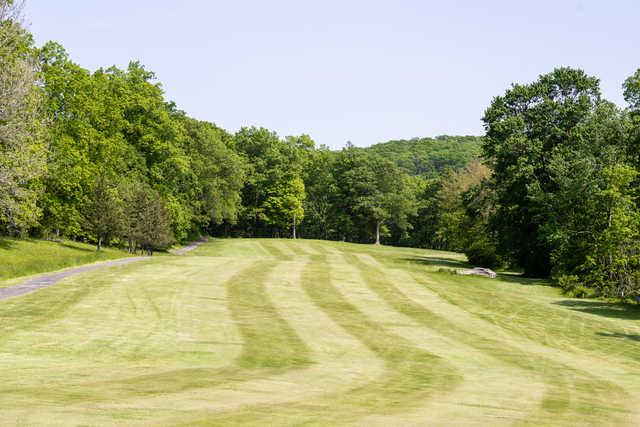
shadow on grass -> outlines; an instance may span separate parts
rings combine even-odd
[[[4,238],[0,238],[0,249],[11,249],[14,245],[14,241],[11,239]]]
[[[550,281],[545,279],[527,277],[519,273],[508,273],[502,272],[498,273],[498,277],[501,281],[511,283],[523,285],[549,286],[553,286]]]
[[[63,242],[61,242],[57,244],[61,245],[60,246],[84,252],[97,252],[95,248],[88,247],[84,247],[77,245],[72,244]]]
[[[640,342],[640,334],[636,334],[616,333],[599,332],[596,334],[605,337],[610,337],[614,338],[623,339]]]
[[[430,266],[440,267],[457,268],[469,268],[470,266],[468,263],[461,261],[454,260],[449,258],[437,257],[423,257],[413,256],[415,257],[402,258],[403,261],[407,261],[413,263]]]
[[[567,307],[573,310],[612,318],[631,320],[640,320],[640,308],[636,306],[621,303],[601,301],[587,301],[564,300],[554,303],[555,304]]]

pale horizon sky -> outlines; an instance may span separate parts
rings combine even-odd
[[[125,67],[130,60],[138,60],[156,74],[170,100],[192,117],[213,122],[233,133],[242,126],[265,126],[283,136],[307,133],[318,143],[339,149],[348,139],[360,147],[393,139],[442,135],[482,135],[481,116],[493,97],[502,94],[513,82],[526,83],[558,66],[576,66],[601,79],[603,96],[623,107],[621,83],[640,66],[640,2],[630,0],[594,1],[390,1],[219,1],[113,0],[108,2],[88,0],[26,0],[26,20],[39,46],[48,40],[60,41],[75,62],[91,70],[112,65]]]

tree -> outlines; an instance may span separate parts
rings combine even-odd
[[[154,191],[144,191],[138,195],[138,209],[135,226],[133,230],[133,237],[135,241],[148,255],[152,255],[154,250],[159,249],[165,249],[170,246],[173,241],[171,229],[171,218],[159,194]]]
[[[151,256],[155,249],[166,249],[173,241],[171,226],[171,219],[159,193],[143,183],[133,180],[128,180],[121,183],[119,189],[123,202],[123,219],[122,236],[126,239],[128,251],[134,254],[138,248],[144,251]]]
[[[623,87],[624,98],[629,105],[627,111],[629,112],[630,120],[629,126],[628,145],[631,154],[635,163],[636,167],[640,167],[640,68],[634,74],[625,80]]]
[[[551,244],[541,235],[540,226],[550,219],[543,216],[544,211],[531,192],[553,193],[558,188],[551,178],[550,163],[552,152],[572,141],[576,128],[591,116],[600,102],[599,83],[597,79],[586,75],[583,71],[569,68],[559,68],[528,85],[515,85],[502,96],[495,98],[483,117],[486,133],[483,145],[483,155],[494,172],[492,182],[498,198],[496,217],[492,222],[499,232],[501,251],[517,264],[521,265],[527,274],[537,276],[547,276],[551,270]]]
[[[45,161],[46,145],[42,135],[43,123],[40,106],[41,95],[38,85],[37,62],[32,37],[21,25],[21,2],[0,0],[0,229],[6,232],[22,234],[29,228],[37,224],[41,212],[36,203],[41,192],[41,178],[45,170]]]
[[[460,244],[470,263],[475,265],[492,268],[501,267],[504,263],[504,256],[499,251],[499,243],[498,234],[495,227],[491,227],[491,222],[495,217],[497,205],[497,194],[487,179],[472,187],[462,194],[462,203],[466,213],[460,223]]]
[[[416,213],[417,205],[415,194],[411,189],[409,177],[398,168],[393,162],[374,155],[367,154],[363,150],[352,147],[346,147],[336,161],[335,176],[338,193],[336,207],[343,219],[339,227],[343,229],[345,235],[354,234],[358,240],[364,240],[363,236],[370,235],[367,230],[373,228],[376,244],[381,244],[381,235],[387,231],[385,227],[392,224],[402,229],[409,227],[408,218]]]
[[[281,228],[286,228],[291,224],[292,236],[296,240],[296,229],[298,222],[303,220],[304,214],[304,209],[303,205],[305,197],[305,190],[303,181],[299,178],[294,178],[291,180],[277,183],[267,191],[267,197],[264,203],[264,208],[261,214],[261,218],[266,224]]]
[[[88,205],[85,210],[85,219],[88,229],[92,232],[95,237],[97,250],[101,250],[103,243],[108,244],[112,238],[119,235],[123,226],[123,208],[122,201],[116,187],[104,174],[99,174],[92,188]]]
[[[303,227],[305,234],[319,238],[326,239],[329,237],[332,224],[331,211],[336,198],[336,188],[333,170],[336,155],[325,146],[323,146],[312,152],[307,166],[303,169],[305,190],[306,196],[304,206],[305,213]]]
[[[490,169],[478,160],[474,160],[458,171],[450,171],[442,177],[441,187],[435,196],[438,209],[437,222],[435,226],[435,234],[439,247],[447,250],[460,251],[465,247],[464,241],[468,230],[462,225],[465,218],[465,208],[463,202],[463,194],[490,177]]]
[[[405,172],[411,175],[419,175],[428,178],[438,178],[444,173],[462,168],[473,159],[480,156],[482,138],[474,136],[454,136],[443,135],[433,138],[414,138],[410,140],[395,140],[373,145],[365,150],[393,161]]]
[[[634,183],[638,175],[638,171],[626,165],[616,165],[602,169],[602,186],[595,196],[601,215],[598,222],[602,223],[601,232],[596,234],[592,249],[588,255],[582,269],[586,273],[585,277],[588,284],[597,288],[601,295],[625,298],[631,297],[636,298],[640,297],[640,213],[636,206],[637,195]]]
[[[308,157],[308,151],[313,148],[313,142],[307,137],[291,137],[281,140],[275,133],[263,128],[242,128],[234,137],[236,149],[245,157],[247,164],[247,176],[243,190],[243,199],[242,225],[249,235],[279,235],[281,229],[292,223],[294,213],[298,222],[303,215],[304,187],[302,180],[302,169]]]
[[[623,85],[623,93],[625,101],[629,104],[630,110],[636,112],[640,112],[640,68],[634,74],[626,79]]]
[[[226,222],[231,224],[235,223],[242,204],[241,191],[244,184],[245,172],[245,165],[242,159],[233,149],[233,137],[225,131],[211,123],[200,121],[184,116],[182,120],[187,133],[187,138],[185,142],[185,151],[189,153],[191,166],[196,178],[195,186],[197,190],[193,202],[194,210],[197,214],[202,227],[206,228]]]

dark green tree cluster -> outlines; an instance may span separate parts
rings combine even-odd
[[[126,240],[130,249],[137,246],[150,250],[152,246],[163,249],[174,239],[182,241],[218,223],[235,220],[240,204],[239,192],[243,183],[243,163],[232,147],[232,136],[212,124],[191,119],[164,100],[161,86],[153,82],[155,76],[137,62],[131,62],[126,71],[113,67],[92,73],[71,62],[61,45],[48,42],[39,52],[46,110],[51,122],[49,129],[48,172],[44,181],[46,192],[40,203],[44,214],[40,223],[41,232],[77,238],[108,242],[114,239]],[[129,214],[138,224],[138,232],[131,232],[125,216],[94,207],[105,202],[97,199],[104,196],[107,186],[111,210],[133,198],[137,202],[126,207],[139,209]],[[143,221],[148,232],[160,236],[151,242],[140,233]],[[148,220],[156,214],[156,221]]]
[[[411,175],[418,175],[430,178],[438,178],[444,173],[462,168],[468,163],[481,156],[482,137],[472,136],[456,136],[442,135],[434,138],[415,138],[408,140],[395,140],[373,145],[369,150],[398,164],[403,170]]]
[[[577,295],[597,295],[625,298],[638,298],[640,294],[640,210],[637,198],[639,161],[638,150],[638,100],[640,96],[640,71],[624,83],[624,93],[630,107],[623,111],[601,97],[598,80],[577,69],[559,68],[528,85],[515,84],[505,94],[494,99],[484,115],[486,134],[483,145],[483,156],[492,170],[491,177],[469,194],[466,202],[468,219],[475,228],[474,244],[467,248],[469,254],[522,267],[527,275],[543,277],[554,276],[565,289]]]
[[[8,0],[0,0],[0,232],[7,234],[33,234],[47,237],[58,236],[95,242],[98,248],[105,244],[116,244],[149,252],[195,236],[225,221],[235,222],[241,203],[241,192],[244,182],[244,161],[234,149],[234,137],[212,124],[191,119],[165,100],[163,92],[154,75],[137,62],[131,62],[125,71],[114,67],[90,72],[71,61],[61,45],[50,42],[37,49],[21,24],[20,5]]]
[[[321,149],[312,154],[307,176],[309,193],[307,203],[310,215],[305,227],[317,237],[348,241],[380,243],[383,236],[389,236],[392,226],[405,232],[411,228],[410,220],[417,212],[418,205],[412,178],[393,162],[367,150],[349,145],[341,151],[333,153]]]
[[[324,147],[316,148],[314,142],[306,135],[295,137],[279,138],[275,133],[263,128],[243,128],[235,136],[235,147],[245,160],[247,167],[246,181],[242,193],[242,209],[237,223],[226,227],[226,231],[236,235],[270,237],[302,237],[380,243],[383,236],[388,236],[390,226],[404,231],[411,227],[409,220],[417,211],[416,193],[412,184],[412,178],[395,163],[367,150],[349,145],[341,151],[331,151]]]

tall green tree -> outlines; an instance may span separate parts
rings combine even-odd
[[[435,237],[440,248],[457,251],[462,251],[465,247],[465,242],[468,231],[463,225],[465,218],[465,207],[463,201],[463,195],[472,188],[478,186],[490,176],[490,169],[477,160],[473,160],[462,169],[455,171],[450,171],[443,176],[441,186],[435,197],[438,208],[438,213],[435,228]]]
[[[308,158],[308,151],[314,147],[309,138],[289,138],[282,140],[275,133],[263,128],[251,128],[243,128],[234,136],[236,149],[245,157],[247,164],[247,175],[242,198],[243,202],[242,225],[250,235],[279,235],[283,228],[289,228],[284,224],[292,224],[294,212],[298,220],[303,217],[304,185],[302,178],[302,169]]]
[[[306,196],[304,206],[305,213],[303,227],[304,233],[310,236],[324,239],[328,239],[332,234],[332,228],[334,223],[332,220],[332,207],[336,200],[336,195],[337,189],[333,172],[335,157],[335,153],[331,151],[325,146],[321,146],[319,149],[312,151],[307,165],[303,170],[303,176],[305,187]]]
[[[405,229],[410,226],[408,219],[417,212],[418,205],[415,198],[415,194],[411,189],[409,177],[394,163],[376,155],[371,155],[358,148],[348,146],[338,156],[335,167],[335,180],[337,188],[337,202],[335,206],[338,212],[338,221],[337,228],[341,230],[342,234],[358,241],[366,240],[367,235],[373,235],[376,244],[380,244],[382,235],[387,233],[387,226],[394,225],[401,229]]]
[[[587,75],[583,71],[569,68],[559,68],[550,73],[540,76],[537,81],[526,85],[516,84],[503,95],[495,98],[483,117],[486,133],[483,148],[484,155],[493,171],[493,181],[498,200],[497,218],[492,222],[498,228],[502,250],[516,263],[522,266],[528,275],[545,276],[550,273],[552,245],[541,234],[540,227],[549,219],[544,216],[544,211],[531,192],[553,193],[558,187],[551,177],[550,164],[554,152],[561,150],[572,140],[577,127],[591,116],[601,100],[598,79]]]
[[[84,217],[87,228],[91,231],[95,239],[97,250],[101,250],[103,244],[108,244],[111,239],[120,235],[123,229],[123,202],[116,186],[113,181],[104,174],[99,174],[92,186],[89,199],[86,207],[84,210]]]
[[[198,216],[200,225],[206,229],[213,225],[218,225],[224,222],[234,224],[237,220],[242,202],[242,190],[245,177],[245,164],[241,157],[235,152],[233,137],[222,129],[210,123],[196,120],[185,116],[182,120],[187,133],[185,144],[185,151],[189,153],[191,166],[196,178],[196,189],[195,198],[192,202],[194,210]]]
[[[0,0],[0,231],[16,234],[22,234],[38,223],[41,212],[36,202],[41,193],[41,178],[45,170],[46,143],[43,137],[43,118],[41,114],[41,92],[38,86],[38,68],[37,59],[31,35],[21,26],[21,3],[6,0]]]
[[[297,224],[304,219],[304,201],[306,197],[304,183],[301,178],[296,177],[288,181],[277,182],[267,190],[267,196],[264,203],[261,218],[266,224],[274,226],[279,229],[286,229],[290,227],[292,238],[297,239]]]

